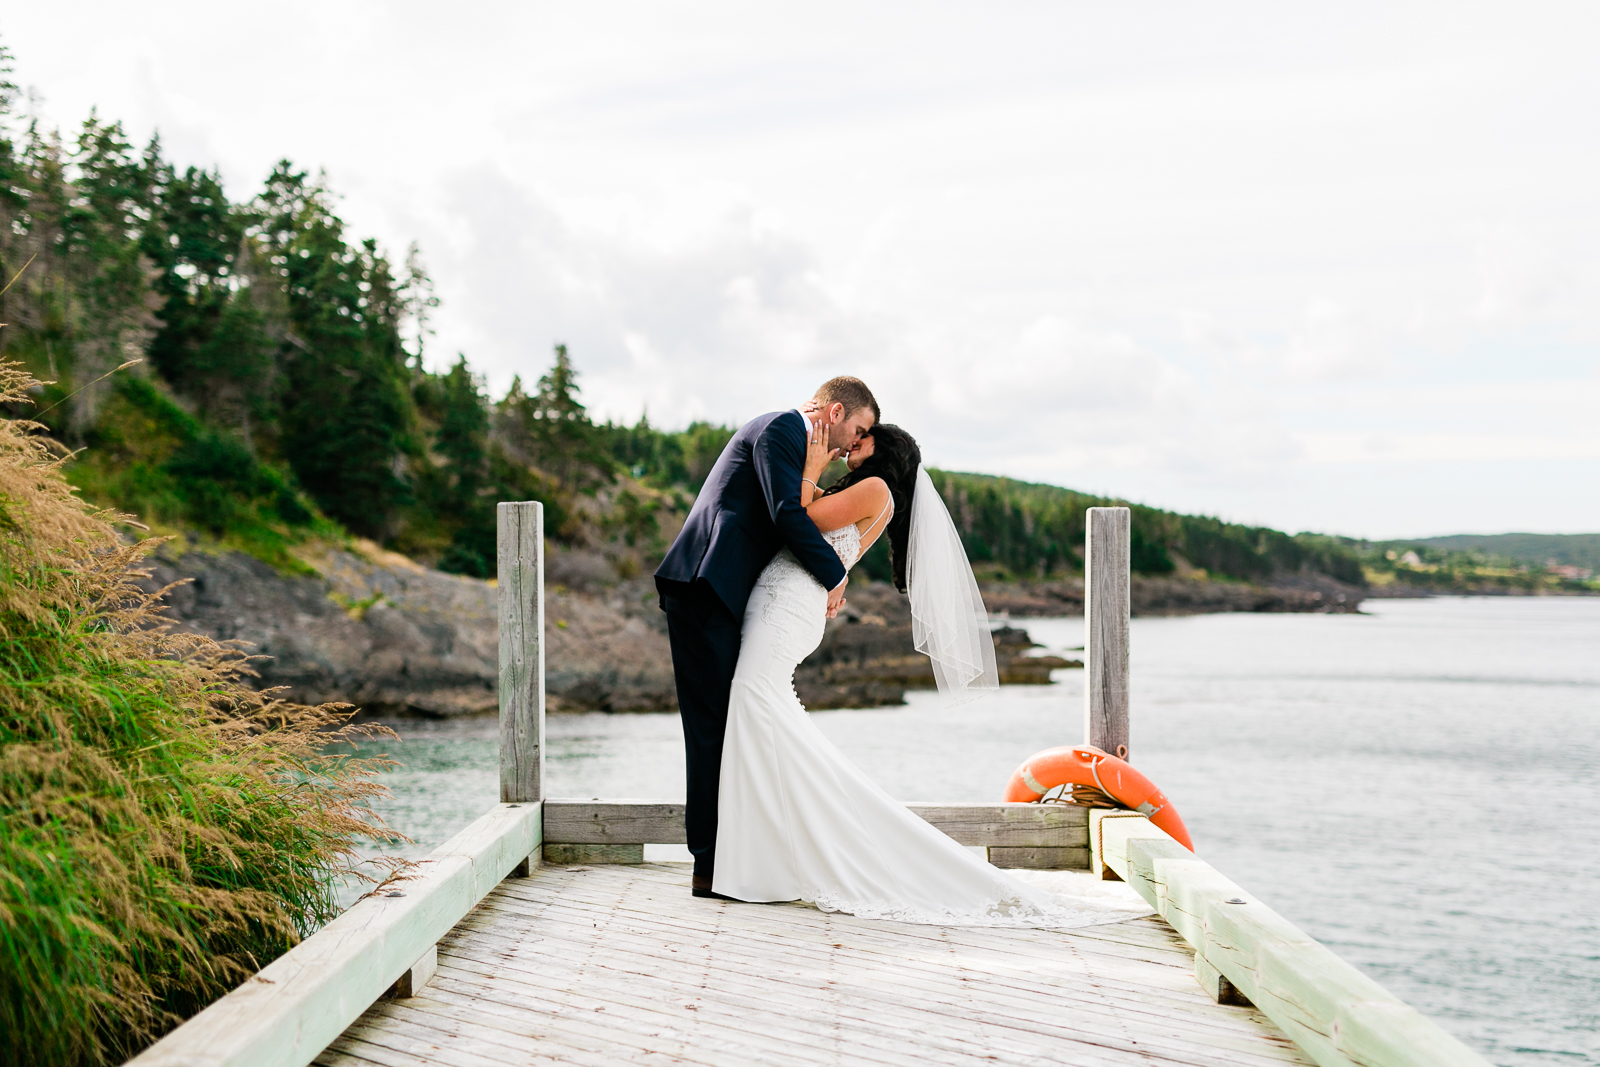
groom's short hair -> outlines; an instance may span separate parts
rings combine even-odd
[[[871,408],[875,422],[882,420],[878,404],[869,388],[859,379],[847,376],[839,376],[826,381],[817,391],[814,398],[821,407],[826,408],[835,403],[843,404],[845,418],[864,408]]]

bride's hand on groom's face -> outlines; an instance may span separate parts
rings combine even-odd
[[[812,422],[808,442],[803,477],[814,484],[826,468],[838,455],[838,449],[830,447],[830,427],[824,423]]]

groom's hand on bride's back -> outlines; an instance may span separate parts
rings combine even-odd
[[[836,617],[839,611],[845,602],[845,590],[848,583],[848,574],[845,579],[833,590],[829,592],[827,604],[826,617],[830,619]]]

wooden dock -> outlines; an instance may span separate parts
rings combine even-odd
[[[501,800],[400,882],[370,895],[131,1061],[134,1067],[416,1067],[494,1067],[535,1063],[748,1065],[940,1064],[1199,1065],[1317,1064],[1321,1067],[1489,1067],[1485,1061],[1289,923],[1138,813],[1049,804],[911,804],[910,809],[962,845],[983,847],[997,867],[1071,869],[1127,883],[1157,914],[1075,930],[1017,930],[920,926],[824,913],[804,904],[747,904],[692,898],[687,865],[644,863],[645,845],[683,843],[683,805],[671,800],[563,800],[544,797],[543,534],[539,503],[499,505]],[[1127,754],[1128,509],[1096,508],[1088,512],[1086,742]]]
[[[1194,953],[1160,918],[1151,917],[1068,931],[939,928],[865,920],[798,905],[752,905],[691,898],[687,864],[538,867],[530,877],[505,880],[438,945],[437,970],[412,997],[377,1002],[314,1062],[325,1067],[488,1067],[540,1063],[602,1064],[795,1065],[1137,1064],[1224,1067],[1312,1063],[1258,1010],[1214,1003],[1194,980]]]

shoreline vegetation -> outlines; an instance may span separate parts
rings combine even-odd
[[[161,622],[158,598],[134,583],[153,542],[128,543],[115,524],[122,518],[82,502],[63,478],[59,452],[27,422],[0,420],[0,968],[0,1064],[119,1064],[338,913],[336,880],[360,872],[359,846],[395,841],[371,806],[384,792],[375,777],[389,762],[334,754],[327,744],[393,735],[378,727],[352,725],[350,707],[297,705],[253,688],[244,656],[201,635],[173,631]],[[35,382],[12,367],[0,367],[0,402],[17,403]]]

